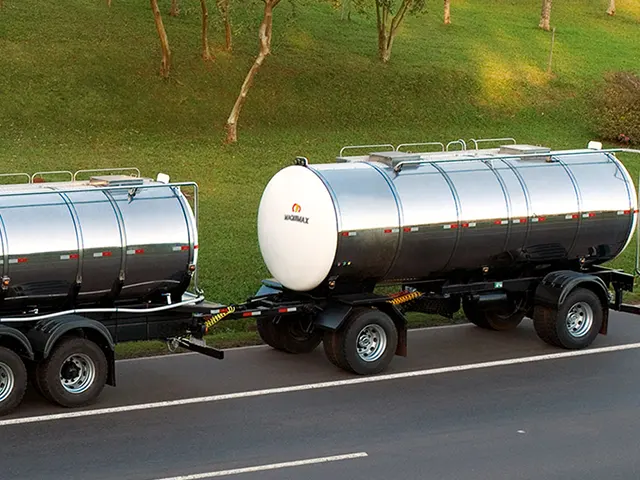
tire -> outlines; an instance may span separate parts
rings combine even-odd
[[[511,312],[507,312],[500,309],[488,309],[484,310],[477,307],[477,305],[470,302],[465,301],[462,306],[465,315],[470,322],[481,328],[498,331],[505,331],[517,328],[525,316],[525,312],[516,311],[515,313]]]
[[[97,399],[104,387],[106,382],[108,366],[105,354],[94,342],[81,338],[66,338],[59,341],[47,359],[39,363],[36,368],[36,382],[45,398],[61,406],[69,408],[83,406],[93,403]]]
[[[322,340],[322,332],[314,329],[310,332],[306,332],[305,328],[311,319],[305,316],[291,316],[287,317],[277,317],[274,319],[266,318],[257,320],[258,331],[263,341],[275,349],[294,354],[298,354],[309,353],[316,349]]]
[[[534,327],[539,338],[551,345],[567,349],[581,349],[590,345],[598,335],[603,321],[603,306],[597,295],[589,289],[577,288],[571,292],[557,310],[543,306],[536,306],[534,310]]]
[[[4,347],[0,347],[0,416],[8,415],[12,411],[21,403],[27,388],[27,373],[25,365],[21,358],[14,352]]]
[[[264,343],[277,350],[284,351],[284,345],[278,333],[277,327],[273,319],[269,318],[258,318],[256,322],[258,334]]]
[[[26,366],[27,368],[28,382],[35,391],[41,396],[50,401],[52,399],[47,398],[40,385],[37,373],[37,362],[28,362]]]
[[[340,348],[340,342],[341,334],[336,331],[326,331],[323,340],[323,346],[325,354],[329,361],[338,368],[349,371],[348,365],[343,361],[343,357],[339,354]]]
[[[378,373],[386,369],[395,355],[398,339],[396,326],[390,317],[377,309],[363,308],[352,312],[338,331],[326,334],[323,342],[326,356],[333,364],[343,369],[359,375],[366,375]]]

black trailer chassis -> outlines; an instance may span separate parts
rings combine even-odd
[[[203,336],[219,322],[243,318],[255,318],[260,338],[272,348],[292,354],[309,353],[322,343],[327,359],[338,368],[360,375],[375,374],[385,370],[395,355],[407,356],[407,324],[405,313],[412,311],[435,313],[451,318],[461,307],[469,321],[482,328],[501,331],[516,328],[525,317],[531,318],[540,339],[559,348],[578,349],[588,347],[599,334],[607,334],[610,310],[639,314],[640,307],[623,303],[623,292],[633,290],[634,276],[617,270],[597,267],[582,271],[568,270],[553,271],[544,275],[500,280],[488,278],[476,282],[464,283],[437,281],[405,286],[393,293],[362,292],[350,293],[303,294],[287,290],[274,281],[265,280],[256,295],[241,304],[225,306],[194,297],[178,304],[130,306],[126,308],[72,310],[41,314],[29,312],[0,319],[0,416],[8,414],[19,405],[29,384],[48,400],[63,407],[80,407],[94,402],[106,385],[116,386],[115,343],[134,340],[164,339],[172,349],[180,347],[219,359],[224,358],[224,352],[206,345]]]

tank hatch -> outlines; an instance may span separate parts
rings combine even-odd
[[[501,146],[498,153],[508,155],[531,155],[524,158],[523,160],[543,160],[548,162],[551,161],[551,149],[547,147],[522,144],[518,144],[514,145],[505,145]]]
[[[369,154],[369,161],[374,162],[378,162],[394,167],[400,162],[415,161],[420,161],[422,157],[418,154],[412,154],[404,152],[398,151],[390,151],[388,152],[377,152]]]
[[[89,183],[94,186],[132,186],[144,184],[144,180],[142,178],[125,175],[105,175],[103,176],[95,176],[91,177]]]

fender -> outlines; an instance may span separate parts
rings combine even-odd
[[[27,335],[35,353],[42,359],[47,359],[56,343],[66,334],[75,330],[84,334],[83,336],[97,343],[99,347],[103,350],[107,358],[109,369],[107,376],[107,384],[115,387],[115,343],[110,332],[104,324],[92,319],[78,315],[66,315],[45,320],[39,322],[29,331]]]
[[[30,360],[34,360],[34,354],[33,349],[29,340],[22,332],[14,328],[2,325],[0,325],[0,345],[2,338],[10,338],[13,344],[17,344],[21,346],[21,351],[15,352],[20,354]]]
[[[383,298],[378,301],[371,302],[360,306],[374,307],[386,314],[391,318],[396,326],[398,334],[398,345],[396,349],[396,355],[401,356],[407,356],[407,336],[406,319],[396,306],[389,303]],[[334,331],[339,329],[350,314],[355,306],[345,303],[333,303],[314,317],[314,326],[321,328]]]
[[[267,295],[282,293],[283,288],[281,284],[271,279],[262,280],[262,284],[259,288],[254,297],[269,296]]]
[[[566,299],[569,294],[578,286],[591,290],[598,296],[602,304],[603,318],[603,322],[600,334],[607,334],[609,311],[609,293],[608,288],[604,281],[599,277],[594,275],[568,270],[563,270],[549,273],[545,276],[542,281],[537,287],[535,293],[535,304],[541,305],[558,310],[560,306]]]

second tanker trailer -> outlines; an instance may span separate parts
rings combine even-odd
[[[278,172],[266,186],[258,212],[258,234],[262,255],[275,281],[265,292],[265,301],[297,300],[307,304],[307,315],[258,319],[258,327],[264,340],[276,348],[291,351],[307,351],[323,341],[328,358],[337,366],[362,374],[382,371],[393,355],[406,353],[406,320],[398,308],[451,315],[462,308],[468,319],[480,327],[503,331],[517,326],[525,316],[532,318],[539,337],[548,343],[565,348],[583,348],[591,344],[599,333],[607,333],[608,309],[635,310],[622,304],[622,292],[633,288],[633,275],[602,267],[626,249],[636,228],[638,199],[631,176],[612,150],[605,151],[595,142],[585,149],[556,151],[543,147],[506,142],[497,148],[479,148],[480,141],[472,140],[476,147],[468,150],[461,140],[462,150],[448,151],[442,143],[409,144],[405,147],[440,146],[442,151],[413,153],[389,146],[361,155],[344,156],[345,147],[334,163],[309,164],[304,158]],[[384,284],[402,287],[396,297],[377,293]]]

